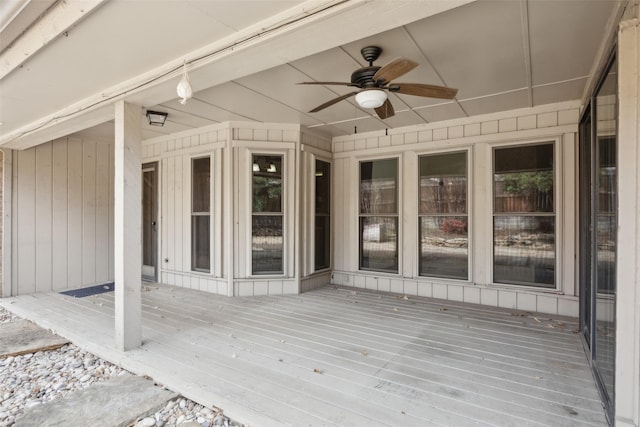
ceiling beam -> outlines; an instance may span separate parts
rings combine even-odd
[[[15,39],[12,44],[3,48],[0,57],[0,80],[17,68],[41,49],[48,45],[52,41],[63,34],[106,0],[65,0],[57,2],[46,10],[42,16],[35,18],[31,16],[26,18],[29,22],[24,22],[19,25],[26,27],[19,35],[15,35]],[[11,21],[20,20],[21,15],[31,11],[29,7],[24,7]],[[11,28],[11,22],[3,30],[3,34]]]
[[[521,0],[520,3],[523,48],[524,58],[523,56],[526,79],[526,84],[528,91],[527,95],[528,97],[528,107],[533,107],[533,87],[532,70],[531,49],[531,45],[529,23],[529,17],[528,0]]]

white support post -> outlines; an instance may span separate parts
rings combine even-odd
[[[618,152],[619,184],[617,269],[616,328],[615,397],[615,427],[637,427],[640,423],[640,248],[640,161],[638,142],[640,135],[640,21],[637,15],[632,19],[621,22],[618,40],[618,87],[619,101]]]
[[[121,352],[140,347],[142,338],[141,333],[141,225],[141,128],[140,107],[120,101],[115,106],[115,162],[114,185],[114,258],[115,288],[115,336],[116,346]]]

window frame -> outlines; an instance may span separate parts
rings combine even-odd
[[[416,193],[418,196],[418,202],[416,208],[417,245],[416,250],[416,274],[418,278],[425,279],[448,282],[452,281],[457,282],[469,283],[474,274],[473,267],[474,242],[473,235],[473,172],[473,152],[471,147],[459,147],[447,149],[417,152]],[[456,277],[448,277],[422,274],[420,265],[421,261],[421,217],[446,217],[448,216],[466,216],[467,220],[467,277],[464,279]],[[442,214],[422,214],[420,211],[420,182],[421,178],[420,167],[420,161],[423,157],[453,154],[459,153],[464,153],[466,162],[466,211],[464,215]]]
[[[490,190],[491,197],[488,208],[488,219],[486,223],[488,240],[486,247],[490,256],[489,282],[491,286],[501,288],[527,290],[543,293],[561,293],[563,289],[562,279],[564,275],[563,266],[563,255],[566,245],[563,226],[563,175],[565,168],[562,147],[564,141],[562,134],[521,141],[508,141],[490,144],[490,169],[487,175],[486,185]],[[552,212],[510,213],[498,213],[498,216],[545,216],[554,218],[554,242],[555,246],[554,263],[554,287],[530,283],[510,283],[496,282],[494,278],[495,257],[494,248],[494,220],[496,216],[495,207],[495,189],[494,185],[495,173],[495,149],[512,148],[541,145],[553,144],[553,185],[554,199]]]
[[[403,267],[402,248],[403,237],[402,236],[402,209],[403,203],[402,160],[402,154],[397,154],[387,155],[369,156],[355,159],[357,172],[356,189],[356,225],[355,229],[358,252],[357,258],[358,266],[357,270],[366,274],[385,275],[396,277],[401,275]],[[367,162],[385,161],[384,160],[396,160],[396,200],[397,208],[395,214],[372,214],[362,215],[360,207],[361,164]],[[362,252],[363,248],[362,243],[361,218],[368,217],[381,217],[395,217],[397,222],[396,237],[396,248],[397,270],[393,271],[371,269],[362,267]]]
[[[214,249],[213,242],[213,236],[214,232],[213,225],[213,193],[214,189],[213,174],[213,156],[210,154],[203,154],[194,156],[189,158],[190,166],[190,172],[189,176],[190,182],[190,190],[189,194],[190,200],[190,205],[189,226],[190,232],[189,236],[190,242],[190,271],[195,273],[212,274],[214,269],[213,256]],[[194,192],[194,162],[203,159],[209,159],[209,211],[194,212],[193,208],[194,200],[193,196]],[[209,217],[209,269],[199,268],[195,266],[194,239],[194,227],[193,223],[194,217]]]

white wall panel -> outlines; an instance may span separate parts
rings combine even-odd
[[[36,185],[35,200],[36,204],[35,215],[36,248],[35,259],[37,260],[36,279],[36,292],[47,292],[52,290],[52,144],[45,144],[36,147],[36,164],[35,177]]]
[[[13,184],[14,195],[17,201],[15,209],[16,215],[12,225],[12,233],[17,239],[16,249],[13,253],[15,269],[11,275],[15,286],[13,294],[23,294],[35,292],[47,292],[106,282],[113,277],[112,263],[113,215],[113,200],[111,187],[113,179],[112,142],[93,140],[88,137],[69,137],[44,144],[28,150],[14,152],[16,178]]]
[[[96,267],[95,252],[97,243],[96,240],[96,215],[97,211],[96,206],[96,144],[88,144],[83,141],[82,150],[83,148],[82,157],[83,161],[82,168],[82,248],[83,252],[82,261],[82,283],[96,283]]]
[[[333,197],[333,207],[332,211],[334,220],[333,231],[332,235],[334,242],[334,256],[333,260],[334,268],[340,270],[346,270],[345,257],[345,243],[348,233],[345,232],[345,223],[344,219],[348,214],[347,205],[345,202],[345,183],[348,182],[345,175],[347,168],[348,159],[338,159],[333,162],[333,183],[332,187]]]
[[[175,230],[174,249],[174,266],[177,271],[186,271],[190,270],[190,266],[184,265],[183,243],[187,238],[184,226],[184,222],[188,220],[185,216],[185,212],[190,212],[189,206],[190,198],[185,196],[184,191],[191,191],[185,185],[184,174],[186,169],[187,173],[190,169],[190,161],[183,156],[176,158],[174,168],[174,179],[175,181],[173,199],[174,223]],[[185,162],[187,165],[185,168]]]
[[[68,146],[67,140],[61,140],[51,145],[53,151],[52,155],[53,159],[52,189],[53,195],[52,222],[55,226],[52,231],[52,290],[64,289],[68,284],[67,259],[69,238],[68,231]]]
[[[31,293],[36,292],[35,273],[37,262],[35,255],[36,234],[35,203],[36,194],[35,190],[36,150],[32,149],[22,152],[16,152],[18,159],[16,163],[17,173],[17,179],[15,183],[18,187],[18,191],[13,194],[17,199],[17,213],[15,220],[18,228],[13,233],[18,242],[16,278],[19,293]]]
[[[83,141],[76,138],[70,138],[68,141],[68,161],[67,165],[68,181],[68,204],[67,208],[68,222],[68,241],[69,243],[67,257],[68,287],[76,287],[82,285],[82,258],[84,253],[82,244],[83,238],[83,233],[82,224],[83,220],[82,203],[82,178],[83,180],[82,155]]]
[[[176,157],[170,157],[163,162],[165,166],[167,173],[165,184],[166,186],[166,198],[167,202],[165,206],[166,210],[162,214],[167,232],[166,244],[163,248],[162,252],[167,260],[165,267],[170,270],[175,271],[178,269],[175,261],[175,242],[176,238],[175,215],[175,182],[176,178],[175,173],[175,169]]]
[[[115,273],[114,269],[115,255],[114,250],[115,246],[114,235],[114,229],[115,225],[114,220],[114,210],[111,203],[108,209],[109,214],[108,223],[108,228],[109,236],[108,241],[109,245],[108,252],[108,263],[109,281],[115,281]],[[112,172],[110,172],[108,183],[109,201],[114,201],[115,193],[115,184]],[[115,149],[108,149],[110,170],[113,171],[115,163]]]
[[[95,218],[96,229],[95,238],[95,282],[100,283],[109,281],[109,255],[111,247],[110,243],[109,227],[104,225],[109,224],[110,219],[109,208],[113,199],[110,195],[110,183],[113,179],[110,172],[113,166],[110,162],[109,152],[111,151],[111,146],[106,144],[97,144],[96,149],[96,192],[95,199],[96,203]]]

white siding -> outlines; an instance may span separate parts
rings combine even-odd
[[[17,241],[18,247],[16,262],[18,267],[14,271],[15,276],[14,280],[18,287],[18,294],[27,293],[32,293],[36,291],[35,275],[36,265],[36,217],[35,213],[36,203],[36,179],[35,175],[36,149],[31,149],[23,152],[16,152],[17,159],[16,164],[17,179],[14,183],[17,187],[15,193],[17,200],[15,207],[17,213],[14,217],[17,228],[14,232],[14,237]]]
[[[113,218],[113,199],[111,190],[113,177],[112,143],[89,138],[70,137],[47,143],[31,149],[12,152],[15,177],[12,188],[14,196],[12,234],[16,240],[13,262],[12,281],[14,294],[23,294],[37,292],[47,292],[110,281],[113,277],[112,253],[113,228],[111,222]]]
[[[68,268],[67,257],[69,245],[68,200],[68,142],[63,140],[52,144],[53,154],[53,174],[52,185],[53,195],[52,222],[57,225],[53,230],[52,267],[52,288],[56,290],[65,288],[68,281]]]
[[[223,164],[217,158],[222,156],[222,150],[229,136],[224,125],[215,125],[209,127],[144,141],[143,146],[143,163],[159,161],[159,204],[160,208],[159,229],[159,282],[213,293],[228,294],[228,283],[223,274],[222,264],[226,259],[219,253],[221,245],[217,244],[222,232],[221,211],[219,205],[222,201],[221,186]],[[213,259],[209,273],[191,271],[191,163],[194,158],[209,156],[212,160],[211,177],[212,204],[211,229],[213,234],[211,247]]]
[[[160,170],[160,261],[159,280],[164,283],[226,295],[258,295],[296,293],[300,291],[302,265],[309,265],[309,258],[312,254],[312,241],[301,236],[309,237],[313,218],[303,219],[301,212],[311,210],[312,197],[306,197],[304,206],[300,196],[303,174],[307,174],[307,183],[314,172],[312,159],[319,153],[327,160],[331,159],[331,142],[328,138],[315,135],[310,132],[301,133],[299,125],[289,125],[230,122],[148,140],[143,143],[143,163],[158,161]],[[285,249],[284,274],[275,276],[251,276],[251,193],[252,153],[284,155],[285,169],[283,206],[285,217]],[[191,159],[210,155],[212,160],[211,179],[212,201],[211,205],[212,251],[211,271],[207,273],[191,271]],[[329,277],[325,274],[304,283],[308,289],[328,283]]]
[[[333,138],[334,172],[334,272],[332,283],[371,289],[475,303],[528,311],[534,311],[578,317],[578,304],[575,267],[575,220],[576,192],[575,170],[576,142],[579,102],[568,102],[405,128],[390,129],[387,135],[384,131]],[[532,287],[492,284],[492,150],[495,145],[553,141],[556,145],[556,261],[557,290],[549,290]],[[432,152],[445,152],[451,150],[469,150],[469,254],[472,260],[469,281],[438,279],[419,276],[417,254],[417,203],[415,199],[417,188],[417,160],[419,155]],[[363,159],[399,157],[400,196],[399,259],[399,273],[393,274],[358,271],[358,162]]]
[[[67,258],[68,284],[82,284],[83,250],[82,244],[83,240],[83,229],[82,194],[82,181],[84,172],[82,166],[82,158],[83,141],[77,138],[68,139],[68,161],[67,165],[68,181],[67,193],[68,199],[66,210],[68,229],[68,241]],[[75,208],[70,210],[69,208],[72,203]]]
[[[52,144],[45,144],[36,147],[36,163],[35,178],[36,188],[35,199],[36,203],[35,214],[35,231],[37,239],[36,244],[35,259],[37,263],[35,284],[36,283],[36,292],[46,292],[52,289],[52,192]]]

